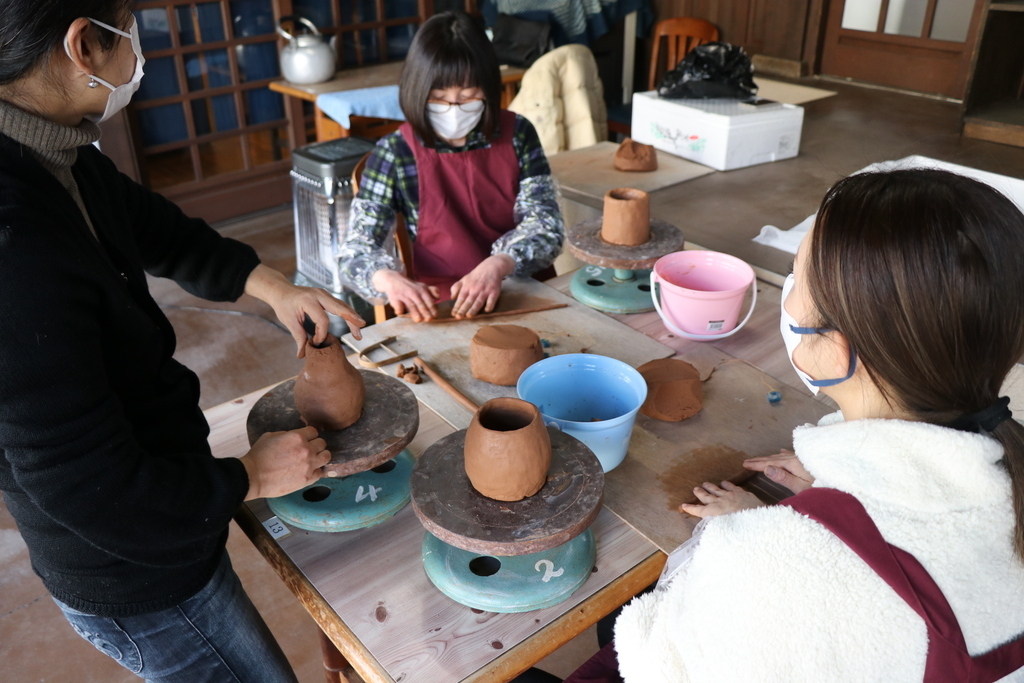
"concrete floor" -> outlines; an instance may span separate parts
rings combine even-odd
[[[806,84],[840,91],[837,96],[806,105],[803,145],[798,159],[707,176],[655,195],[654,211],[685,211],[685,224],[692,226],[688,238],[707,247],[732,252],[775,271],[784,270],[791,257],[748,243],[765,222],[787,229],[814,211],[825,189],[839,177],[874,162],[919,154],[1024,178],[1024,150],[959,138],[959,110],[956,104],[891,92],[807,79]],[[213,304],[195,299],[170,282],[152,280],[151,288],[178,332],[178,358],[198,373],[203,385],[202,405],[204,409],[296,374],[301,364],[294,358],[294,344],[262,303],[245,298],[236,304]],[[80,683],[114,683],[138,680],[76,636],[60,615],[29,566],[27,551],[6,508],[0,508],[0,680],[21,683],[74,680]],[[228,548],[243,583],[283,647],[303,683],[323,680],[315,627],[302,608],[234,524]],[[266,263],[289,274],[294,270],[294,248],[290,209],[284,209],[217,227],[224,233],[254,245]],[[564,676],[597,649],[592,629],[544,662],[545,668]],[[227,312],[201,311],[194,308],[212,308]]]

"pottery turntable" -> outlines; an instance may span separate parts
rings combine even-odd
[[[444,594],[463,605],[491,612],[524,612],[548,607],[562,602],[583,585],[593,570],[596,557],[595,539],[589,528],[599,513],[603,498],[604,476],[599,460],[585,444],[561,431],[545,426],[535,405],[517,399],[500,397],[483,405],[468,430],[457,431],[437,441],[422,454],[413,469],[411,485],[413,509],[426,529],[422,551],[424,568],[429,579]],[[499,500],[482,494],[470,479],[474,468],[466,446],[497,405],[499,410],[530,411],[527,420],[488,426],[499,439],[530,429],[538,429],[544,441],[550,440],[550,460],[539,471],[532,495],[523,496],[522,488],[514,494],[519,500]],[[509,457],[510,448],[499,440],[486,449],[506,462],[480,462],[475,471],[489,474],[491,486],[500,489],[517,474],[518,457]]]
[[[578,223],[567,231],[567,248],[572,255],[590,265],[581,268],[571,280],[570,291],[576,299],[597,310],[621,314],[645,312],[654,309],[651,297],[650,269],[661,256],[684,249],[684,236],[678,228],[667,222],[650,218],[648,194],[637,189],[620,188],[611,190],[605,195],[603,217]]]
[[[267,499],[268,507],[284,522],[305,530],[338,532],[358,529],[381,523],[401,510],[410,500],[409,479],[415,462],[412,454],[405,449],[414,437],[419,426],[419,412],[415,396],[407,384],[388,375],[368,370],[358,370],[365,384],[366,391],[362,416],[346,429],[320,432],[333,458],[324,468],[325,476],[315,484],[285,496]],[[290,380],[277,386],[257,401],[247,419],[247,432],[250,446],[264,433],[304,428],[293,396],[295,380]]]

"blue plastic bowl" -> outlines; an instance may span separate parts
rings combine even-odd
[[[605,473],[620,465],[626,454],[636,416],[647,395],[646,381],[634,368],[613,358],[592,354],[564,354],[541,360],[522,373],[517,384],[518,397],[537,405],[546,424],[564,431],[586,444],[597,456]]]

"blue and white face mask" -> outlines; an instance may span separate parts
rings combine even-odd
[[[782,293],[780,331],[787,349],[789,359],[799,377],[812,393],[818,395],[820,387],[827,387],[836,385],[852,377],[856,368],[856,354],[851,348],[848,372],[846,376],[841,378],[815,380],[797,366],[793,358],[793,354],[803,335],[817,334],[828,331],[828,328],[802,327],[798,325],[796,320],[789,314],[785,307],[785,302],[794,285],[794,275],[790,274],[786,278]]]

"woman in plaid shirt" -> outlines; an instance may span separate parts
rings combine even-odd
[[[401,78],[400,102],[407,121],[400,130],[381,139],[368,159],[340,255],[340,266],[347,283],[365,299],[387,300],[399,314],[407,312],[416,322],[436,317],[436,302],[454,298],[453,315],[460,317],[493,310],[500,293],[501,281],[508,276],[553,276],[551,265],[563,246],[564,227],[549,166],[535,129],[526,118],[500,109],[501,79],[497,58],[482,28],[465,14],[450,12],[433,17],[420,28],[411,46]],[[384,247],[401,212],[413,244],[414,280],[407,277]]]

